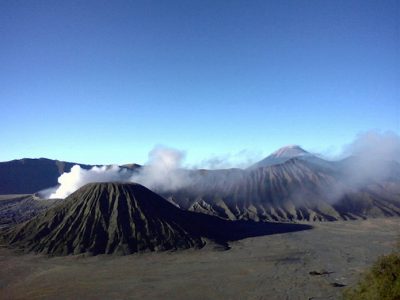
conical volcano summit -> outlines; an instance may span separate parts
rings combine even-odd
[[[53,255],[63,255],[84,253],[97,254],[128,254],[136,252],[153,251],[199,247],[203,245],[201,238],[191,233],[184,221],[184,212],[156,194],[141,185],[133,183],[92,183],[81,188],[65,199],[64,203],[51,209],[31,220],[14,228],[6,235],[11,245],[15,245],[26,250]]]

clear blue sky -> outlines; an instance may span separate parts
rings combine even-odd
[[[301,144],[305,149],[317,150],[350,142],[358,132],[372,129],[399,132],[400,40],[399,35],[400,1],[296,1],[23,1],[0,1],[0,161],[26,157],[43,157],[88,163],[145,163],[149,150],[158,143],[187,151],[187,161],[195,162],[215,154],[236,153],[243,149],[268,153],[285,144]]]

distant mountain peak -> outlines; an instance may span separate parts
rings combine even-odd
[[[266,167],[283,163],[293,158],[304,158],[304,159],[308,158],[313,157],[313,155],[303,149],[298,145],[287,145],[277,150],[262,160],[255,164],[249,167],[249,169],[254,169],[262,167]]]
[[[270,157],[280,158],[291,158],[299,156],[310,155],[310,153],[309,153],[303,149],[298,145],[288,145],[286,146],[281,148],[271,154]]]

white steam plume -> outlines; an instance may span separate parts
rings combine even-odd
[[[59,186],[45,191],[50,198],[64,198],[87,183],[112,181],[127,182],[137,182],[158,192],[172,191],[190,186],[201,187],[206,190],[217,182],[225,182],[223,188],[233,180],[224,172],[200,173],[182,169],[182,164],[185,157],[185,153],[174,149],[158,146],[149,153],[149,160],[143,167],[133,170],[118,166],[94,167],[88,171],[76,165],[68,172],[61,175],[58,180]],[[331,194],[332,198],[338,199],[348,191],[356,191],[372,182],[384,180],[389,176],[396,177],[397,173],[392,176],[394,170],[399,170],[400,156],[400,137],[393,132],[380,133],[375,130],[360,134],[351,144],[344,146],[342,157],[350,157],[347,161],[338,162],[342,175],[340,184],[334,186],[326,192]],[[238,161],[240,156],[248,156],[248,161],[252,160],[248,152],[241,152],[237,154],[215,157],[205,161],[198,167],[219,168],[231,167],[232,161]],[[241,173],[239,177],[245,175]],[[42,195],[46,193],[42,191]]]
[[[378,131],[370,131],[359,134],[354,141],[350,144],[344,147],[343,155],[348,156],[353,155],[361,158],[368,159],[391,161],[396,161],[400,162],[400,137],[393,132],[387,132],[381,133]]]
[[[377,131],[370,131],[358,135],[356,139],[350,144],[344,147],[344,156],[348,157],[351,156],[352,158],[347,167],[348,176],[348,180],[352,181],[353,185],[363,185],[370,180],[381,180],[390,175],[394,162],[400,163],[400,137],[392,132],[381,133]]]
[[[175,149],[158,146],[153,149],[149,154],[149,161],[139,172],[131,177],[131,181],[139,183],[151,189],[154,189],[158,191],[170,190],[174,190],[182,187],[189,183],[189,181],[185,175],[185,171],[181,169],[185,154],[184,152]]]
[[[185,156],[183,152],[169,148],[157,146],[149,153],[149,159],[148,163],[138,170],[132,170],[114,165],[112,166],[94,167],[88,170],[82,168],[78,165],[73,166],[70,172],[65,172],[58,178],[59,186],[41,192],[42,195],[47,193],[47,198],[64,198],[86,184],[94,182],[107,182],[111,181],[126,182],[137,182],[151,189],[155,189],[158,191],[162,191],[166,189],[173,190],[184,186],[187,182],[185,172],[179,169]]]
[[[131,176],[131,172],[126,169],[123,169],[116,165],[110,166],[106,166],[98,167],[94,166],[92,169],[88,170],[82,168],[78,165],[74,165],[71,169],[71,171],[63,173],[58,179],[59,185],[57,189],[52,193],[50,194],[49,198],[64,198],[66,197],[87,183],[96,182],[120,181],[125,182],[129,181]]]
[[[345,194],[371,189],[379,193],[384,188],[389,189],[398,185],[400,181],[400,136],[392,132],[368,131],[357,135],[353,142],[344,146],[342,152],[339,156],[343,160],[338,162],[341,167],[341,180],[326,189],[325,193],[331,202],[338,202]],[[381,185],[386,182],[391,184]]]

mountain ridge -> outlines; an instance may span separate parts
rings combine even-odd
[[[265,159],[269,159],[273,155],[284,156],[282,160],[276,161],[271,165],[245,169],[234,168],[230,169],[214,170],[201,169],[197,170],[178,169],[178,177],[187,179],[187,183],[178,189],[154,190],[171,203],[179,208],[231,220],[280,221],[324,221],[347,220],[372,217],[395,216],[400,216],[400,163],[388,161],[380,164],[380,168],[366,164],[356,156],[337,161],[328,161],[311,154],[302,155],[304,150],[296,145],[279,149]],[[31,179],[25,172],[19,182],[29,181],[41,176],[37,174]],[[135,170],[141,166],[132,164],[125,167]],[[288,149],[294,149],[296,153],[293,158],[293,153],[287,154]],[[58,174],[57,167],[53,162],[53,173]],[[0,188],[4,178],[0,176]],[[57,175],[53,175],[52,181],[57,179]]]
[[[13,194],[32,194],[48,188],[56,186],[58,183],[58,177],[65,172],[70,172],[72,167],[75,165],[79,165],[82,169],[90,169],[95,166],[99,167],[103,165],[93,165],[49,159],[47,158],[23,158],[4,162],[0,162],[0,195]],[[132,170],[140,168],[141,166],[137,164],[127,164],[120,167]]]
[[[193,247],[201,247],[203,243],[200,237],[192,234],[181,223],[181,214],[180,210],[156,194],[141,185],[134,183],[116,183],[92,183],[84,186],[66,198],[61,204],[50,209],[44,213],[29,221],[9,230],[5,235],[11,245],[15,245],[34,252],[55,255],[62,255],[86,253],[95,254],[128,254],[136,252],[178,249],[185,249]]]
[[[360,186],[354,186],[347,180],[349,176],[344,168],[334,163],[321,164],[319,160],[315,162],[296,158],[292,158],[281,164],[253,169],[238,171],[234,174],[227,172],[224,176],[215,171],[204,172],[200,175],[194,174],[192,180],[193,184],[180,190],[167,192],[161,195],[185,209],[209,214],[232,220],[243,219],[249,219],[257,221],[285,221],[289,220],[326,221],[360,219],[381,216],[400,216],[400,171],[400,165],[394,165],[392,175],[377,181],[371,180]]]
[[[249,221],[229,221],[217,217],[179,209],[154,192],[139,184],[133,183],[105,182],[88,184],[83,187],[43,213],[26,222],[4,230],[1,236],[7,244],[25,251],[53,255],[86,254],[90,255],[107,254],[125,255],[137,252],[160,251],[176,250],[203,247],[207,242],[215,243],[226,248],[229,242],[249,237],[312,229],[310,225],[279,223],[260,223]]]

